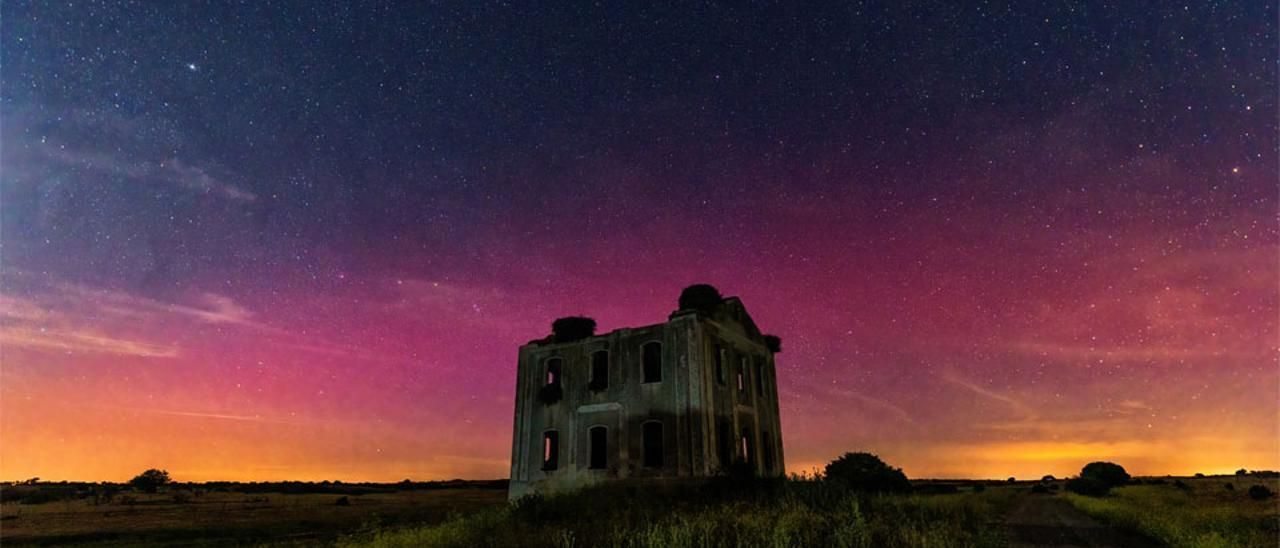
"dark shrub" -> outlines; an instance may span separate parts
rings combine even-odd
[[[573,316],[556,319],[552,324],[553,341],[557,343],[577,341],[594,336],[597,325],[594,319],[586,317]]]
[[[978,484],[973,485],[973,492],[977,493],[981,493],[985,491],[985,485],[984,485],[980,483]]]
[[[1195,473],[1194,476],[1196,478],[1204,478],[1206,477],[1205,474],[1201,473]]]
[[[335,506],[350,506],[350,502],[348,496],[343,496],[338,498],[335,502]]]
[[[159,487],[168,484],[171,480],[167,471],[158,469],[149,469],[130,480],[129,484],[138,489],[148,493],[155,493]]]
[[[892,492],[905,493],[911,491],[911,485],[904,473],[900,469],[889,466],[878,457],[870,453],[860,452],[858,453],[847,453],[828,464],[825,469],[824,480],[838,487],[854,491],[875,492]]]
[[[1166,480],[1161,478],[1147,480],[1147,484],[1152,485],[1165,485],[1169,483]]]
[[[1104,482],[1093,477],[1083,476],[1070,479],[1066,482],[1065,487],[1068,491],[1082,495],[1096,497],[1105,496],[1109,491],[1111,486]]]
[[[1037,483],[1032,487],[1031,492],[1034,494],[1049,494],[1049,489],[1045,485],[1041,483]]]
[[[1247,470],[1243,468],[1239,469],[1235,472],[1236,477],[1237,476],[1244,476],[1248,474]]]
[[[723,297],[718,290],[714,286],[707,284],[696,284],[687,287],[682,291],[678,301],[679,310],[696,310],[704,312],[708,312],[713,310],[723,302]]]
[[[1014,483],[1017,481],[1016,478],[1011,476],[1005,481],[1008,483]]]
[[[1081,477],[1089,477],[1100,481],[1104,483],[1109,487],[1114,487],[1124,485],[1129,481],[1130,477],[1123,467],[1114,463],[1106,462],[1093,462],[1086,465],[1082,470]]]
[[[1225,482],[1224,487],[1227,491],[1234,491],[1234,485],[1231,483],[1226,483]]]
[[[1046,475],[1041,478],[1042,483],[1043,482],[1051,482],[1056,481],[1056,480],[1055,476],[1051,475]]]
[[[1190,485],[1189,485],[1181,480],[1176,480],[1173,485],[1177,488],[1181,490],[1185,490],[1189,491],[1191,489]]]
[[[542,386],[538,393],[538,400],[545,405],[551,405],[560,401],[563,397],[563,390],[559,383]]]
[[[1259,501],[1267,500],[1273,497],[1274,493],[1267,487],[1263,485],[1253,485],[1248,490],[1248,495],[1251,499]]]
[[[927,482],[913,485],[913,492],[917,494],[933,495],[952,494],[959,493],[957,485],[944,483]]]
[[[175,492],[172,497],[174,503],[180,504],[184,504],[190,502],[192,497],[191,493],[185,492]]]
[[[769,335],[763,335],[763,337],[766,347],[770,352],[775,354],[781,352],[781,338],[775,335]]]

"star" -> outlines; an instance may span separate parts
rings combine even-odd
[[[200,69],[199,68],[195,63],[188,63],[184,66],[188,69],[187,70],[192,72],[196,72]]]

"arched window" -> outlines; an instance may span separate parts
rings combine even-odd
[[[599,391],[607,389],[609,385],[609,352],[602,350],[593,353],[591,357],[591,378],[588,387],[594,391]]]
[[[543,457],[542,470],[547,471],[552,471],[558,468],[559,445],[558,440],[558,432],[554,430],[549,430],[544,432],[543,441]]]
[[[594,426],[589,429],[589,468],[594,469],[604,469],[608,467],[607,446],[607,428],[604,426]]]
[[[545,385],[560,385],[561,373],[563,360],[559,358],[553,358],[546,361],[545,374]]]
[[[662,350],[661,343],[657,342],[650,342],[642,345],[643,383],[650,383],[661,382],[662,378]]]
[[[664,464],[663,424],[658,421],[647,421],[642,426],[643,456],[643,463],[645,467],[652,468],[661,468]]]

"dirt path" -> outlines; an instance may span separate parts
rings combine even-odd
[[[1010,513],[1006,521],[1009,544],[1012,548],[1037,547],[1041,546],[1107,548],[1156,548],[1160,545],[1142,536],[1109,527],[1077,510],[1067,501],[1058,496],[1030,494],[1023,498]]]

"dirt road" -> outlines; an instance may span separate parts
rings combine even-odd
[[[1161,546],[1142,536],[1109,527],[1075,509],[1069,502],[1056,495],[1029,494],[1023,498],[1006,519],[1007,532],[1011,548],[1051,546],[1057,547],[1124,548],[1156,548]]]

